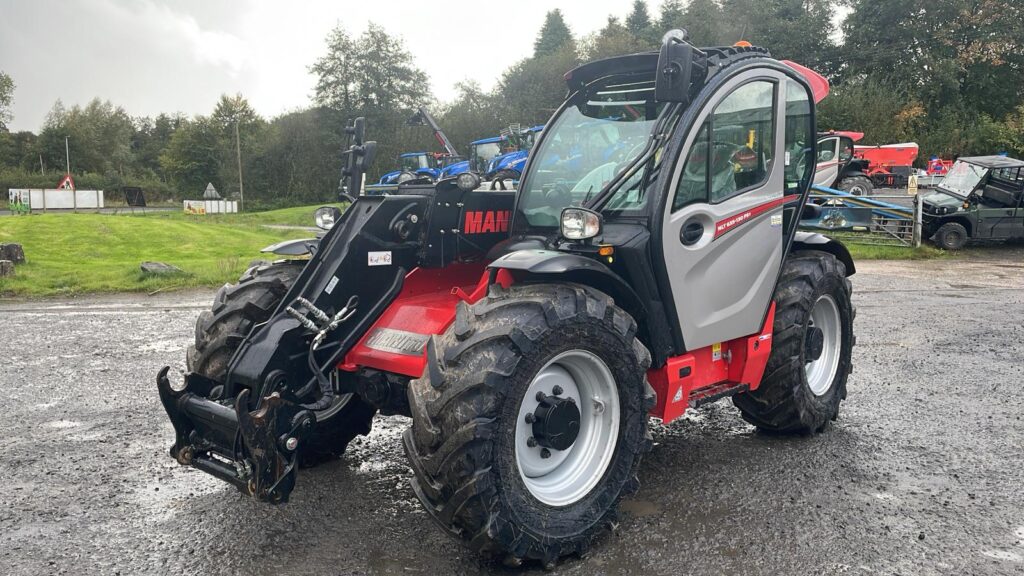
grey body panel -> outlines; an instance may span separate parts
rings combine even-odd
[[[717,105],[737,87],[753,80],[764,79],[776,82],[774,139],[774,156],[767,179],[761,184],[716,204],[703,203],[689,204],[673,212],[671,201],[666,202],[662,239],[668,276],[681,332],[687,349],[691,350],[758,332],[774,290],[783,257],[782,204],[746,219],[715,239],[716,224],[783,197],[784,183],[784,138],[785,98],[779,94],[779,86],[785,86],[786,75],[774,70],[757,69],[739,73],[720,87],[716,98],[709,102],[697,117],[694,126],[700,126],[712,113]],[[686,246],[680,242],[681,229],[694,218],[704,224],[704,234],[694,245]],[[670,190],[675,191],[681,177],[686,157],[699,131],[695,129],[690,134],[673,172]]]

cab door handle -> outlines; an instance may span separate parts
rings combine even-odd
[[[698,220],[692,219],[683,224],[680,235],[680,240],[683,245],[691,245],[696,243],[703,237],[704,231],[704,225]]]

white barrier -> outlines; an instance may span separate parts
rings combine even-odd
[[[35,210],[60,209],[98,209],[104,207],[104,195],[103,190],[80,190],[52,189],[9,189],[9,196],[12,198],[16,196],[29,199],[30,209]]]
[[[219,200],[183,200],[183,209],[186,214],[199,215],[227,213],[238,213],[238,203],[235,201]]]

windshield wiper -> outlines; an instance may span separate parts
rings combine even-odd
[[[664,131],[665,123],[674,115],[678,108],[679,104],[672,104],[664,108],[652,129],[651,136],[643,150],[620,172],[600,190],[599,194],[589,202],[584,201],[582,207],[597,211],[606,202],[622,183],[632,177],[638,169],[651,159],[657,149],[665,139]]]

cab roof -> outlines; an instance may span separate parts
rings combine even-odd
[[[1024,167],[1024,161],[1005,156],[995,155],[988,156],[960,157],[958,160],[990,169],[1013,168],[1020,167]]]

